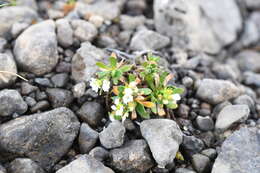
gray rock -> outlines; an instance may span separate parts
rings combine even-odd
[[[109,152],[105,149],[101,147],[96,147],[92,149],[89,153],[89,155],[96,159],[97,160],[102,162],[102,161],[106,160],[109,156]]]
[[[229,173],[233,172],[240,173],[258,173],[260,169],[260,150],[259,129],[255,128],[243,128],[235,132],[229,137],[225,140],[221,147],[221,150],[213,166],[212,173],[217,173],[222,172]]]
[[[242,95],[240,96],[233,101],[233,104],[238,105],[248,105],[248,108],[249,106],[251,112],[255,112],[255,103],[253,99],[251,99],[253,98],[247,95]]]
[[[51,81],[47,78],[35,78],[34,80],[36,84],[37,84],[44,87],[53,87],[53,85]]]
[[[68,20],[66,19],[60,19],[56,21],[57,32],[57,36],[58,42],[61,46],[66,47],[68,47],[72,45],[73,43],[73,30]]]
[[[7,173],[6,169],[0,164],[0,173]]]
[[[17,72],[17,68],[16,63],[13,57],[7,54],[4,54],[0,53],[0,67],[1,71],[5,71],[10,72],[16,74]],[[6,87],[15,82],[15,81],[17,77],[15,75],[7,73],[0,72],[0,88],[2,88]]]
[[[217,153],[216,149],[212,148],[209,148],[204,150],[200,153],[208,157],[212,160],[213,160],[217,157]]]
[[[38,17],[37,13],[33,10],[27,7],[15,6],[11,6],[13,7],[9,7],[1,8],[0,11],[0,18],[2,19],[1,23],[0,33],[0,37],[9,38],[10,38],[11,34],[11,29],[13,24],[19,22],[30,24],[31,24],[36,21],[37,21]]]
[[[238,63],[241,70],[243,71],[247,71],[260,72],[260,54],[257,52],[249,50],[245,50],[245,51],[240,52],[236,57]]]
[[[180,143],[182,142],[182,137],[183,139],[182,133],[178,126],[173,120],[163,119],[153,119],[149,120],[144,120],[140,125],[141,132],[143,137],[144,137],[148,144],[155,160],[158,163],[159,167],[164,167],[168,164],[174,163],[173,162],[173,161],[179,148]]]
[[[192,165],[195,170],[199,173],[202,173],[209,172],[210,168],[210,159],[208,157],[201,154],[196,154],[192,156]]]
[[[78,141],[80,150],[81,153],[84,154],[88,153],[95,145],[97,141],[99,136],[98,132],[97,132],[91,128],[88,124],[84,123],[82,123],[80,130]]]
[[[114,121],[110,123],[107,128],[103,129],[103,131],[99,134],[99,138],[101,143],[105,148],[110,149],[122,146],[124,142],[124,139],[126,130],[122,123],[118,121]]]
[[[31,107],[30,111],[33,113],[35,113],[39,111],[44,111],[50,108],[50,105],[48,101],[44,100],[38,102],[32,107]]]
[[[53,9],[48,9],[47,12],[49,19],[56,19],[63,18],[64,17],[64,13],[61,11]]]
[[[183,143],[182,141],[181,147],[182,147],[185,154],[190,157],[195,154],[199,153],[201,151],[205,148],[205,146],[202,140],[198,138],[197,138],[194,136],[184,136],[183,139]]]
[[[106,55],[105,55],[104,51],[92,45],[88,42],[84,42],[86,43],[82,43],[80,48],[77,51],[72,60],[72,77],[75,81],[79,82],[86,81],[86,82],[90,81],[91,77],[93,77],[96,72],[98,71],[98,67],[96,65],[97,62],[103,61],[103,57],[104,59]]]
[[[79,20],[79,19],[77,20],[72,20],[71,23],[72,27],[74,31],[74,36],[82,42],[89,41],[91,41],[97,36],[98,32],[96,26],[91,23],[84,20]]]
[[[32,107],[33,106],[37,104],[35,103],[37,103],[35,99],[31,97],[25,97],[24,99],[28,106]]]
[[[37,90],[38,88],[37,87],[32,85],[27,82],[22,82],[21,85],[21,94],[23,95],[27,95]]]
[[[256,0],[245,0],[245,2],[246,6],[250,9],[259,9],[260,7],[260,1]]]
[[[238,79],[240,75],[239,72],[235,71],[230,65],[226,64],[214,64],[213,68],[212,66],[212,70],[216,75],[218,79],[219,79],[228,80],[226,79],[236,80]]]
[[[214,129],[214,123],[212,119],[210,118],[212,117],[207,116],[205,117],[201,116],[197,116],[196,119],[196,124],[200,130],[205,131],[209,131]]]
[[[229,81],[213,79],[203,79],[199,85],[198,88],[196,95],[198,98],[206,102],[213,104],[217,104],[221,102],[226,101],[230,99],[234,98],[240,95],[240,88],[239,88],[231,82]]]
[[[27,28],[31,25],[27,23],[22,23],[18,22],[16,23],[15,23],[12,25],[11,32],[13,38],[15,38],[20,34]]]
[[[53,108],[63,107],[67,107],[72,103],[73,99],[73,95],[71,91],[63,89],[55,88],[48,88],[46,91],[46,92],[51,103]]]
[[[99,35],[99,36],[97,40],[97,46],[103,48],[116,48],[117,46],[117,42],[110,36],[106,34],[103,34]]]
[[[76,117],[72,111],[67,108],[58,108],[51,111],[46,112],[23,117],[15,119],[1,125],[0,128],[0,148],[1,152],[0,156],[0,160],[8,160],[18,156],[27,157],[38,163],[42,168],[48,171],[60,159],[63,155],[67,153],[77,135],[80,125]]]
[[[28,107],[26,103],[23,99],[18,91],[10,89],[5,89],[0,91],[0,117],[3,116],[10,116],[15,113],[20,114],[22,114],[26,112]]]
[[[72,90],[74,97],[79,98],[83,96],[85,92],[86,88],[86,84],[83,82],[81,82],[73,86]]]
[[[167,46],[170,42],[170,40],[169,38],[158,33],[150,30],[143,30],[145,29],[138,31],[133,37],[130,44],[130,48],[133,50],[155,50],[160,49]]]
[[[140,139],[142,140],[132,140],[128,142],[120,148],[111,150],[110,152],[111,162],[111,166],[116,170],[126,173],[133,173],[131,172],[138,173],[143,173],[147,172],[150,168],[154,166],[154,163],[147,144],[145,140]]]
[[[55,23],[51,20],[47,20],[31,26],[22,33],[16,40],[14,48],[14,52],[17,64],[21,68],[26,71],[31,72],[37,75],[42,75],[47,73],[51,71],[56,65],[58,61],[57,43],[55,31]]]
[[[37,4],[35,0],[20,0],[16,2],[16,5],[19,6],[24,6],[29,7],[35,10],[37,10],[38,9]]]
[[[179,168],[175,170],[175,173],[197,173],[194,171],[189,169],[183,168]]]
[[[55,75],[51,77],[51,80],[54,85],[54,87],[65,87],[67,84],[69,80],[69,75],[66,73],[62,73],[58,74],[55,74]]]
[[[1,37],[0,38],[0,53],[4,52],[4,48],[5,49],[7,44],[7,40]]]
[[[90,126],[95,127],[99,125],[100,125],[101,121],[105,114],[104,109],[102,105],[96,102],[85,102],[81,107],[78,112],[77,112],[81,120],[85,122],[90,125]]]
[[[139,26],[143,25],[145,21],[145,17],[141,15],[142,16],[133,16],[125,15],[121,15],[120,18],[120,26],[121,26],[123,30],[133,30],[137,28]]]
[[[259,88],[260,86],[260,74],[258,73],[249,72],[245,72],[243,75],[243,80],[246,85],[257,87]]]
[[[248,117],[250,112],[248,105],[231,105],[224,107],[221,111],[217,117],[216,123],[215,126],[215,130],[220,132],[224,131],[234,124],[234,123],[241,122],[245,121]]]
[[[55,172],[58,173],[88,173],[86,172],[92,173],[96,172],[97,173],[113,173],[115,172],[111,169],[103,165],[102,163],[88,155],[84,155],[73,161],[66,166]]]
[[[253,15],[251,15],[245,22],[244,32],[242,33],[241,40],[242,45],[246,47],[251,45],[257,43],[257,41],[258,41],[260,37],[260,32],[259,34],[257,26],[256,24],[251,16]]]
[[[221,103],[220,103],[215,106],[213,110],[211,115],[213,119],[217,119],[216,118],[220,112],[223,108],[229,105],[233,105],[228,101],[226,101]]]
[[[10,165],[8,169],[10,173],[45,173],[45,171],[33,161],[31,159],[23,158],[18,158],[16,159],[10,163]]]

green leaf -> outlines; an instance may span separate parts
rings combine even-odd
[[[151,110],[154,114],[157,114],[157,110],[156,106],[154,107],[152,107]]]
[[[108,72],[104,71],[100,72],[97,72],[98,78],[102,78],[108,75]]]
[[[141,88],[140,87],[139,92],[144,95],[148,95],[152,93],[152,90],[148,88]]]
[[[117,70],[113,71],[112,72],[112,77],[118,79],[123,75],[121,71]]]
[[[178,108],[178,105],[175,103],[170,103],[166,105],[168,106],[167,107],[170,109],[174,109]]]
[[[118,86],[118,90],[120,94],[121,93],[124,91],[125,87],[123,86]]]
[[[154,90],[155,88],[154,81],[154,77],[153,79],[152,75],[147,75],[145,78],[146,81],[149,87]]]
[[[174,94],[182,94],[184,91],[184,89],[182,88],[174,88],[173,91]]]
[[[110,68],[103,63],[101,62],[97,62],[96,64],[99,68],[109,70]]]
[[[117,59],[114,57],[109,57],[110,66],[113,68],[116,68],[117,64]]]
[[[122,116],[120,116],[114,115],[114,119],[117,120],[121,120],[122,118]]]
[[[141,117],[145,119],[149,119],[150,117],[149,113],[147,113],[143,105],[142,105],[138,103],[137,102],[136,110]]]
[[[132,66],[133,65],[125,65],[120,68],[118,69],[122,72],[127,72],[131,70]]]
[[[113,80],[113,84],[117,85],[118,83],[118,79],[116,78],[111,79]]]
[[[136,79],[135,75],[131,74],[128,75],[129,83],[131,82],[134,82]]]

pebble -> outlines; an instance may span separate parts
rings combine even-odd
[[[16,63],[13,57],[7,54],[4,54],[0,53],[0,70],[3,71],[11,72],[12,73],[17,74],[17,68]],[[0,88],[4,88],[9,86],[14,83],[18,76],[7,73],[0,72]]]
[[[63,89],[55,88],[48,88],[46,91],[47,94],[53,108],[63,107],[67,107],[72,103],[73,99],[73,95],[71,91]]]
[[[198,128],[203,131],[209,131],[214,129],[214,123],[212,119],[210,118],[212,117],[206,116],[207,117],[197,116],[196,119],[196,121],[195,121]]]
[[[30,159],[24,158],[18,158],[16,159],[11,162],[9,167],[8,170],[11,173],[45,173],[45,171],[35,162]]]
[[[105,161],[109,156],[109,152],[105,149],[102,147],[96,146],[98,147],[93,148],[89,153],[89,155],[96,159],[97,160],[101,162]]]
[[[54,87],[65,87],[69,80],[69,75],[66,73],[61,73],[59,74],[55,74],[55,75],[51,77],[51,80],[54,85]]]
[[[199,173],[202,173],[209,172],[210,168],[210,159],[208,157],[201,154],[196,154],[192,156],[192,165],[195,170]]]

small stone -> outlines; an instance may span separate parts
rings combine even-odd
[[[238,97],[233,101],[233,104],[238,105],[248,105],[248,108],[249,106],[251,112],[255,112],[255,103],[253,99],[251,99],[253,98],[247,95],[242,95]]]
[[[98,47],[105,48],[116,48],[117,46],[117,42],[111,37],[108,35],[102,34],[98,37],[97,41]]]
[[[183,78],[182,81],[183,85],[188,88],[192,87],[194,82],[192,78],[191,77],[187,77],[187,76]]]
[[[139,51],[144,50],[157,50],[165,47],[170,43],[170,39],[169,38],[158,33],[150,30],[140,30],[142,31],[138,31],[133,37],[130,44],[130,48],[133,50]]]
[[[27,23],[22,23],[18,22],[16,23],[15,23],[12,25],[11,32],[13,38],[15,38],[20,34],[27,28],[31,25]]]
[[[236,54],[236,59],[238,63],[241,70],[244,71],[260,72],[260,54],[258,52],[249,50],[247,50],[240,52],[237,56]]]
[[[226,64],[217,64],[219,63],[215,64],[214,65],[212,68],[213,73],[214,72],[218,79],[229,80],[227,79],[236,80],[239,78],[239,72],[235,71],[230,65]]]
[[[7,40],[5,40],[5,39],[0,37],[0,53],[4,52],[4,48],[5,49],[7,44]]]
[[[76,20],[72,20],[71,24],[74,31],[74,36],[80,40],[82,42],[88,41],[92,41],[96,36],[98,33],[97,29],[96,29],[95,25],[84,20],[79,20],[80,19]]]
[[[37,84],[44,87],[53,87],[53,85],[49,79],[47,78],[35,78],[34,80],[36,84]]]
[[[150,120],[144,120],[140,125],[140,127],[142,135],[147,142],[149,146],[155,160],[158,164],[158,168],[159,167],[165,168],[166,165],[173,163],[173,161],[179,148],[179,146],[182,142],[183,135],[179,127],[175,122],[176,121],[165,119],[152,119]]]
[[[10,163],[9,169],[8,169],[10,173],[45,173],[45,171],[33,161],[31,159],[23,158],[19,158],[17,159],[16,159]]]
[[[196,124],[200,130],[205,131],[209,131],[214,129],[214,123],[212,119],[208,116],[204,117],[200,116],[197,116],[196,120]]]
[[[73,96],[71,91],[63,89],[55,88],[48,88],[46,91],[46,92],[51,103],[53,108],[62,107],[67,107],[71,104],[73,100]]]
[[[89,17],[89,22],[93,24],[98,28],[101,27],[104,21],[103,17],[102,17],[98,15],[91,15],[90,19]]]
[[[48,97],[46,93],[47,92],[42,91],[42,92],[39,90],[37,90],[36,93],[36,100],[38,101],[43,100],[48,98]]]
[[[81,120],[85,122],[90,125],[90,126],[95,127],[99,125],[100,125],[101,121],[104,116],[104,109],[102,105],[96,102],[85,102],[81,107],[78,112],[77,112]]]
[[[71,71],[71,63],[66,63],[68,62],[61,61],[56,67],[56,72],[61,73],[70,73]]]
[[[179,168],[175,170],[175,173],[197,173],[195,171],[185,168]]]
[[[97,132],[90,127],[89,126],[88,124],[84,123],[82,123],[80,130],[78,141],[81,154],[85,154],[89,152],[95,145],[97,141],[99,136],[98,132]]]
[[[240,88],[239,88],[231,82],[229,81],[213,79],[203,79],[199,85],[196,95],[198,98],[204,101],[208,102],[212,104],[217,104],[221,102],[226,101],[230,99],[234,98],[240,95]]]
[[[209,171],[210,169],[210,161],[208,157],[201,154],[196,154],[192,156],[192,165],[195,170],[199,173],[204,173]]]
[[[208,148],[210,149],[206,149],[201,152],[201,154],[202,154],[208,157],[212,160],[214,160],[217,156],[217,151],[213,148]]]
[[[15,113],[20,114],[18,115],[25,113],[27,110],[28,106],[21,96],[19,92],[15,90],[9,89],[5,89],[0,91],[0,118],[2,115],[2,117],[6,116],[10,116]]]
[[[224,107],[218,115],[217,118],[215,126],[215,130],[221,132],[225,131],[226,130],[235,123],[239,122],[243,122],[244,121],[248,118],[250,111],[248,105],[231,105]]]
[[[106,128],[99,134],[99,138],[101,143],[105,148],[110,149],[122,146],[124,142],[124,139],[126,130],[122,123],[118,121],[114,121],[110,123],[107,128]]]
[[[24,99],[28,106],[32,107],[33,106],[37,104],[35,103],[37,103],[35,99],[31,97],[25,97]]]
[[[82,97],[85,93],[86,88],[86,84],[83,82],[81,82],[73,86],[72,90],[73,94],[74,97],[78,98]]]
[[[47,12],[49,18],[52,19],[58,19],[64,17],[64,13],[61,11],[53,9],[48,9]]]
[[[189,113],[190,109],[190,107],[184,104],[180,104],[177,112],[177,115],[183,118],[188,118]]]
[[[38,102],[32,107],[31,107],[30,111],[33,113],[40,111],[44,111],[48,109],[49,107],[50,109],[50,105],[48,101],[44,100]]]
[[[73,31],[71,26],[68,20],[63,18],[64,19],[60,19],[56,21],[57,32],[57,36],[58,42],[61,46],[66,47],[68,47],[72,45],[73,43]]]
[[[205,146],[202,140],[198,138],[197,138],[194,136],[184,136],[183,139],[183,143],[182,141],[181,147],[182,147],[185,154],[191,158],[191,156],[198,153],[204,149],[205,147]]]
[[[22,82],[21,85],[21,94],[24,95],[28,95],[33,92],[37,90],[38,88],[37,87],[30,84],[26,82]]]
[[[246,85],[252,86],[260,88],[260,74],[251,72],[245,72],[243,75],[243,80]]]
[[[83,172],[94,173],[94,172],[99,173],[113,173],[115,172],[111,169],[105,166],[99,161],[88,155],[83,155],[70,163],[66,166],[62,168],[55,172],[58,173],[79,173]]]
[[[55,24],[52,20],[48,20],[32,25],[27,29],[16,39],[14,48],[14,52],[15,58],[17,63],[20,68],[26,71],[31,72],[37,75],[42,75],[47,73],[51,71],[56,65],[58,61],[57,43],[55,31]]]
[[[121,26],[123,30],[133,30],[137,28],[139,26],[143,25],[145,21],[145,17],[143,16],[133,16],[125,15],[121,15],[120,18],[120,26]]]
[[[224,101],[224,102],[217,104],[214,108],[212,112],[212,115],[211,115],[213,119],[217,119],[216,118],[220,112],[223,108],[229,105],[233,105],[228,101]]]
[[[57,74],[51,77],[51,80],[54,85],[54,87],[65,87],[67,83],[69,80],[69,75],[66,73],[59,73],[61,74]]]
[[[111,162],[111,166],[116,170],[120,171],[121,172],[126,172],[143,173],[147,172],[150,168],[154,166],[154,163],[150,153],[149,148],[147,144],[144,140],[131,140],[121,147],[117,149],[114,149],[110,151]]]
[[[96,159],[97,160],[101,162],[102,162],[108,158],[109,156],[109,152],[105,149],[101,147],[96,147],[92,149],[89,153],[89,155]]]

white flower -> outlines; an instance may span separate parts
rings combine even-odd
[[[128,116],[129,114],[126,112],[122,117],[122,122],[124,122]]]
[[[132,88],[136,87],[137,83],[134,81],[135,82],[130,82],[129,85],[130,88]]]
[[[124,90],[124,94],[127,95],[132,95],[133,94],[133,90],[131,88],[127,88]]]
[[[127,94],[123,96],[123,103],[126,104],[133,101],[133,96],[131,95],[127,95]]]
[[[181,99],[180,95],[178,94],[173,94],[172,97],[173,100],[177,101]]]
[[[120,99],[118,98],[117,97],[114,101],[115,105],[118,105],[120,103]]]
[[[97,79],[93,78],[91,78],[90,85],[92,87],[92,91],[93,90],[96,92],[98,92],[98,90],[100,87],[99,81]]]
[[[110,88],[110,81],[109,81],[107,79],[103,80],[103,82],[102,87],[103,91],[108,92]]]
[[[113,105],[111,106],[112,110],[116,110],[117,109],[115,105]]]
[[[123,110],[124,112],[123,106],[121,106],[116,110],[115,114],[118,116],[122,116],[123,114]]]

